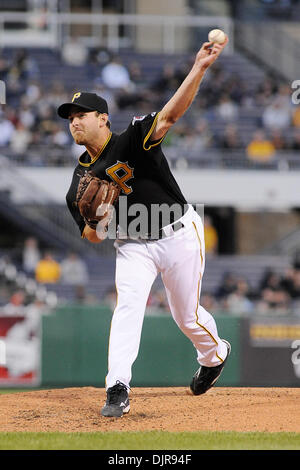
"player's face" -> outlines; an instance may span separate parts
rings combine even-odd
[[[86,110],[78,110],[70,113],[69,120],[69,126],[71,134],[75,142],[80,145],[85,145],[89,144],[95,140],[99,134],[99,116],[95,111],[89,112],[84,111]]]

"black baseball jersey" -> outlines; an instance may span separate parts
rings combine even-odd
[[[91,170],[101,179],[117,182],[121,189],[121,196],[126,196],[126,205],[128,212],[126,219],[120,216],[116,207],[117,223],[121,226],[124,219],[129,224],[134,217],[130,212],[130,208],[134,208],[133,204],[143,204],[147,208],[149,220],[149,227],[151,227],[151,206],[165,204],[170,207],[175,204],[182,209],[182,216],[185,211],[187,203],[174,177],[171,172],[166,158],[161,148],[162,139],[154,142],[149,140],[156,123],[158,113],[154,112],[146,116],[134,117],[126,130],[119,135],[111,133],[98,155],[92,160],[87,151],[80,156],[79,162],[74,171],[71,185],[66,197],[68,207],[82,234],[85,225],[84,221],[74,203],[80,177],[87,171]],[[126,226],[121,228],[126,231]]]

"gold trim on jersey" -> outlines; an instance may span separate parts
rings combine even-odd
[[[96,157],[93,157],[89,163],[84,163],[80,161],[80,156],[78,160],[80,165],[86,167],[88,167],[94,163],[100,156],[104,150],[111,138],[112,134],[112,132],[111,131],[108,137],[104,143],[103,145],[95,156]]]
[[[195,313],[196,319],[196,324],[204,330],[206,331],[206,332],[211,338],[218,347],[218,343],[217,341],[207,328],[206,328],[201,324],[199,323],[198,310],[199,305],[200,289],[200,285],[202,277],[201,272],[200,272],[197,289],[197,300]],[[203,263],[203,261],[202,249],[200,237],[195,223],[193,221],[192,223],[193,225],[197,236],[200,248],[200,249],[201,267]],[[225,361],[216,353],[216,357],[221,361]]]
[[[146,145],[147,141],[151,135],[156,125],[157,121],[157,120],[159,113],[157,113],[149,131],[145,138],[143,142],[143,149],[147,151],[151,149],[151,148],[156,146],[160,144],[163,140],[165,136],[165,135],[157,142],[153,143],[155,144],[150,144],[148,148],[146,148]]]

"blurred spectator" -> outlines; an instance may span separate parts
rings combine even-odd
[[[286,139],[282,130],[280,129],[272,129],[270,133],[270,140],[276,150],[283,150],[288,148],[290,146],[289,145]]]
[[[286,109],[289,113],[291,116],[292,106],[292,90],[290,84],[284,82],[279,85],[279,88],[275,99],[279,101],[283,107],[287,108]]]
[[[34,112],[32,107],[28,104],[26,99],[23,97],[20,102],[20,106],[18,116],[20,123],[27,129],[31,129],[34,125],[37,117]]]
[[[146,78],[143,73],[142,69],[138,61],[133,61],[129,64],[128,69],[130,79],[136,86],[140,87],[145,86],[147,85]]]
[[[248,90],[248,82],[240,75],[235,72],[235,73],[227,77],[224,87],[224,92],[228,94],[233,102],[241,106],[245,106],[245,101],[250,97],[250,93]]]
[[[50,143],[51,143],[56,147],[64,147],[70,144],[69,136],[65,130],[63,129],[62,125],[58,123],[54,123],[52,130],[52,134],[50,134]]]
[[[263,80],[258,87],[255,98],[255,102],[257,106],[261,106],[265,107],[265,106],[269,105],[271,100],[278,90],[278,85],[276,79],[272,76],[266,76]]]
[[[78,67],[85,65],[87,61],[89,55],[88,50],[81,40],[75,37],[74,37],[63,43],[62,52],[62,58],[65,64]]]
[[[12,294],[8,303],[1,308],[1,313],[4,315],[11,316],[20,315],[24,315],[26,311],[25,306],[26,295],[25,295],[24,291],[21,290],[17,290]]]
[[[9,71],[9,64],[7,59],[1,55],[2,53],[2,51],[0,51],[0,79],[5,80]]]
[[[276,272],[269,268],[267,268],[260,282],[259,287],[259,298],[256,306],[259,313],[264,314],[272,314],[273,311],[275,315],[276,314],[284,314],[289,312],[290,304],[290,296],[282,282],[281,276]]]
[[[287,106],[284,100],[277,97],[273,102],[264,109],[262,116],[262,120],[263,126],[267,129],[285,129],[290,126],[291,120],[291,107]]]
[[[24,126],[22,122],[18,122],[15,127],[10,140],[10,146],[13,151],[17,154],[23,155],[22,154],[27,150],[32,138],[32,133]]]
[[[61,270],[60,265],[53,257],[51,253],[46,252],[43,257],[38,263],[35,270],[35,277],[37,282],[42,283],[57,283],[60,278],[61,274]]]
[[[218,287],[216,293],[216,297],[218,300],[222,300],[236,290],[237,280],[236,276],[233,273],[229,272],[225,272],[222,279],[221,283]]]
[[[36,267],[39,261],[41,256],[40,251],[38,247],[38,243],[37,239],[33,237],[30,237],[25,240],[23,248],[22,257],[22,264],[24,272],[29,275],[33,275],[35,272]]]
[[[256,307],[256,311],[261,314],[277,315],[281,315],[290,313],[290,295],[281,287],[276,288],[266,288],[262,291],[260,300],[257,303]]]
[[[87,284],[89,279],[88,272],[86,265],[82,259],[75,253],[71,252],[68,257],[63,260],[60,265],[61,269],[61,281],[65,284],[80,286],[83,286]]]
[[[11,139],[14,132],[14,127],[10,120],[7,119],[4,113],[0,114],[0,147],[8,145]]]
[[[281,278],[281,285],[283,288],[290,296],[291,297],[293,296],[294,284],[294,272],[295,270],[293,266],[291,266],[286,269]]]
[[[53,108],[49,105],[44,107],[44,108],[40,110],[39,119],[38,125],[36,130],[41,133],[42,138],[44,138],[44,140],[47,144],[51,140],[50,137],[57,127],[57,123],[54,118],[54,112]],[[60,122],[59,125],[61,125]]]
[[[232,314],[247,314],[252,312],[254,306],[252,302],[249,297],[250,293],[250,289],[248,284],[246,280],[242,278],[238,278],[236,282],[236,286],[233,292],[230,293],[225,299],[224,305],[228,311]]]
[[[121,90],[128,91],[133,91],[135,88],[134,83],[131,81],[129,72],[122,62],[120,56],[114,56],[108,64],[104,65],[101,73],[101,77],[103,81],[104,85],[111,89]]]
[[[212,255],[217,253],[218,249],[218,235],[217,231],[212,222],[212,218],[208,215],[204,215],[204,230],[205,248],[205,252],[207,256]]]
[[[293,300],[299,300],[300,298],[300,269],[293,269],[291,281],[293,281],[289,284],[288,289],[288,291],[290,295]],[[283,284],[286,286],[286,283]]]
[[[19,120],[19,116],[18,115],[17,110],[7,105],[5,107],[5,115],[8,120],[12,123],[14,127],[18,124]],[[1,110],[0,112],[1,114]]]
[[[296,253],[294,257],[293,264],[289,267],[286,270],[283,274],[281,280],[281,285],[289,295],[294,302],[294,300],[299,301],[300,299],[300,253]]]
[[[280,129],[272,129],[270,133],[270,140],[276,150],[286,150],[290,148],[290,144],[287,138],[285,137],[284,133],[285,132]]]
[[[210,129],[208,121],[204,118],[199,118],[195,123],[194,129],[190,127],[186,127],[184,138],[183,136],[182,144],[186,152],[198,152],[202,150],[211,146],[213,141],[213,135]]]
[[[255,162],[264,163],[272,161],[275,154],[275,148],[273,144],[266,136],[263,130],[258,129],[254,133],[251,140],[246,149],[247,157],[251,160]]]
[[[39,68],[37,62],[33,58],[28,55],[28,51],[24,49],[17,49],[14,55],[13,60],[8,73],[8,79],[11,79],[19,81],[24,81],[32,79],[38,78],[39,74]]]
[[[62,82],[58,80],[54,80],[50,85],[43,93],[38,103],[36,103],[37,109],[38,114],[40,110],[46,106],[50,106],[55,109],[62,103],[68,101],[70,97]]]
[[[270,289],[279,289],[281,286],[281,278],[278,273],[271,269],[272,268],[267,268],[265,271],[259,284],[259,290],[260,292],[267,288]]]
[[[294,255],[293,264],[292,264],[294,269],[300,270],[300,250],[297,250],[295,254]]]
[[[173,91],[177,89],[179,84],[178,82],[178,78],[176,76],[175,68],[173,64],[166,62],[168,63],[165,63],[161,72],[157,78],[154,81],[151,86],[152,90],[159,93],[163,93],[167,91]]]
[[[232,123],[226,125],[224,132],[221,137],[218,141],[218,146],[224,149],[228,150],[232,150],[239,149],[243,147],[243,144],[239,134],[238,129],[236,125]]]
[[[38,80],[31,80],[27,85],[26,91],[24,96],[28,105],[32,106],[41,98],[42,94],[41,85]]]
[[[90,49],[90,63],[95,64],[98,69],[99,66],[102,67],[108,63],[109,63],[111,56],[110,52],[106,48],[102,47],[101,47],[94,49]]]
[[[233,102],[228,94],[223,94],[220,99],[216,107],[216,115],[225,121],[233,121],[237,120],[238,116],[238,108],[237,104]]]

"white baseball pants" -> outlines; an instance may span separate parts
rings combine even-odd
[[[106,389],[114,385],[117,379],[129,387],[132,374],[131,370],[138,353],[144,316],[147,302],[151,287],[156,277],[160,273],[164,284],[172,316],[180,329],[191,341],[196,349],[199,364],[210,367],[218,365],[224,360],[227,354],[227,348],[224,342],[219,338],[215,321],[211,314],[200,305],[201,284],[205,263],[204,234],[202,220],[193,207],[189,206],[188,210],[180,220],[185,226],[174,233],[169,226],[163,230],[171,235],[160,240],[154,241],[132,240],[117,240],[116,245],[117,252],[116,261],[116,276],[117,304],[112,318],[109,342],[108,361],[108,373],[106,377]]]

